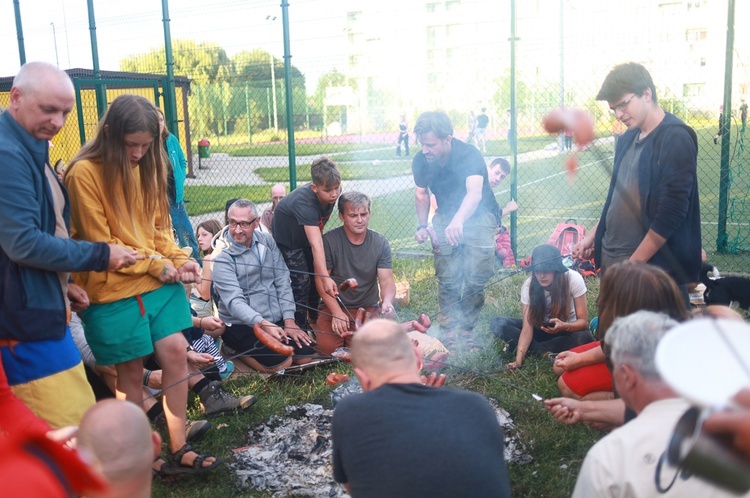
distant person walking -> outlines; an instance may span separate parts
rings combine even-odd
[[[480,142],[481,144],[481,149],[483,153],[486,153],[486,129],[489,123],[489,119],[485,112],[487,108],[483,107],[481,110],[481,114],[478,115],[476,119],[475,140],[476,147],[480,149]]]
[[[741,121],[741,133],[743,133],[744,134],[746,127],[747,120],[748,106],[744,98],[743,100],[742,98],[741,103],[739,109]]]
[[[405,115],[403,113],[400,117],[399,126],[399,133],[396,152],[397,152],[397,156],[401,157],[401,143],[404,142],[405,154],[407,157],[410,155],[409,150],[409,140],[408,123]]]
[[[466,142],[467,143],[471,144],[474,138],[475,133],[476,129],[476,116],[474,112],[470,110],[467,120],[468,130],[469,130]]]

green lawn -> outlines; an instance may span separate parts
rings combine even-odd
[[[503,343],[490,337],[487,326],[492,317],[500,315],[518,316],[520,312],[519,298],[521,285],[526,275],[493,276],[487,286],[488,300],[481,315],[477,333],[486,346],[479,354],[458,353],[451,358],[451,367],[446,367],[447,385],[475,391],[494,398],[510,413],[533,457],[533,461],[525,465],[514,465],[509,467],[514,496],[561,497],[570,495],[585,452],[599,438],[599,434],[584,426],[568,427],[557,422],[522,389],[530,390],[544,397],[555,397],[558,393],[550,361],[543,358],[529,358],[516,374],[499,373],[506,362],[514,359],[502,351]],[[258,375],[234,377],[224,384],[234,393],[254,393],[259,402],[247,413],[231,416],[223,416],[212,420],[214,427],[203,440],[194,446],[201,450],[231,462],[231,449],[246,446],[249,428],[265,421],[272,415],[281,413],[284,406],[312,402],[329,406],[328,395],[332,389],[325,383],[325,376],[332,371],[352,373],[348,363],[308,370],[303,376],[262,379]],[[421,312],[429,313],[436,324],[437,290],[430,258],[394,260],[394,272],[397,280],[407,279],[411,285],[411,305],[398,310],[401,320],[413,319]],[[156,480],[154,496],[212,497],[217,496],[270,496],[258,492],[240,491],[235,487],[231,470],[225,466],[213,474],[189,479],[184,483],[168,486]],[[598,290],[598,280],[587,280],[589,313],[593,317]],[[194,408],[187,414],[192,418],[200,418],[200,412]]]
[[[211,212],[224,211],[226,202],[230,199],[235,198],[246,198],[256,203],[267,202],[269,199],[269,187],[265,185],[248,185],[236,184],[238,185],[225,186],[185,185],[186,208],[190,216],[194,216]]]

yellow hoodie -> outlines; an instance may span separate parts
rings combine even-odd
[[[112,272],[81,272],[73,274],[74,281],[86,290],[91,303],[107,303],[142,294],[159,288],[162,284],[158,279],[167,261],[177,269],[188,261],[187,256],[173,240],[170,219],[162,220],[158,213],[147,213],[143,216],[136,216],[127,221],[117,219],[112,205],[106,197],[101,163],[81,159],[68,171],[65,180],[71,203],[71,235],[73,239],[119,244],[135,250],[146,258],[127,268]],[[136,209],[143,206],[141,194],[138,188],[135,203]],[[140,168],[135,166],[135,185],[140,185]],[[152,259],[151,255],[160,255],[163,259]]]

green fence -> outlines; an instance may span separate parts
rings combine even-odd
[[[614,64],[633,59],[651,70],[662,107],[680,117],[697,131],[699,142],[698,174],[704,247],[713,263],[724,271],[750,273],[750,243],[747,136],[736,111],[750,91],[750,34],[738,29],[735,39],[730,144],[726,253],[718,254],[720,144],[715,142],[725,77],[726,2],[657,2],[641,0],[623,6],[592,1],[517,2],[515,73],[510,75],[510,1],[470,0],[354,2],[307,0],[290,4],[291,81],[285,81],[282,19],[278,1],[223,0],[206,7],[190,1],[171,3],[170,10],[176,76],[190,78],[187,122],[193,155],[193,177],[186,181],[187,208],[195,222],[221,217],[226,199],[242,196],[267,204],[273,183],[290,183],[287,128],[294,126],[297,183],[309,181],[309,165],[317,156],[328,155],[340,165],[346,190],[359,189],[374,197],[372,227],[386,234],[397,252],[429,255],[429,249],[414,242],[415,215],[411,162],[419,147],[410,133],[410,150],[397,155],[398,119],[404,113],[411,129],[420,112],[439,108],[451,115],[457,139],[466,140],[470,132],[471,113],[478,115],[484,107],[489,118],[485,156],[488,162],[498,156],[509,156],[510,80],[516,79],[516,115],[518,144],[516,236],[519,259],[548,238],[557,223],[572,218],[591,227],[598,218],[608,187],[616,134],[622,132],[604,104],[593,100],[604,77]],[[161,15],[156,5],[132,18],[99,8],[100,54],[137,37],[152,39],[151,50],[140,50],[120,59],[119,71],[165,74]],[[547,135],[540,126],[543,115],[561,106],[587,109],[595,119],[597,138],[585,151],[563,151],[563,137]],[[510,200],[510,177],[494,191],[501,205]],[[574,178],[567,175],[564,163],[574,153],[580,166]],[[287,122],[286,84],[292,85],[292,123]],[[210,157],[198,158],[198,140],[210,141]],[[750,17],[749,2],[738,2],[736,19]],[[151,26],[146,34],[137,28]]]

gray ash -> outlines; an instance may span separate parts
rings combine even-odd
[[[284,416],[273,416],[265,423],[251,429],[247,447],[235,450],[234,461],[231,465],[236,475],[240,488],[271,492],[275,496],[334,497],[347,497],[344,488],[333,481],[331,426],[333,411],[314,404],[286,407]],[[525,464],[533,460],[510,416],[494,399],[489,399],[505,435],[505,459],[508,464]],[[359,384],[354,380],[340,385],[330,393],[334,404],[344,397],[361,391]]]

